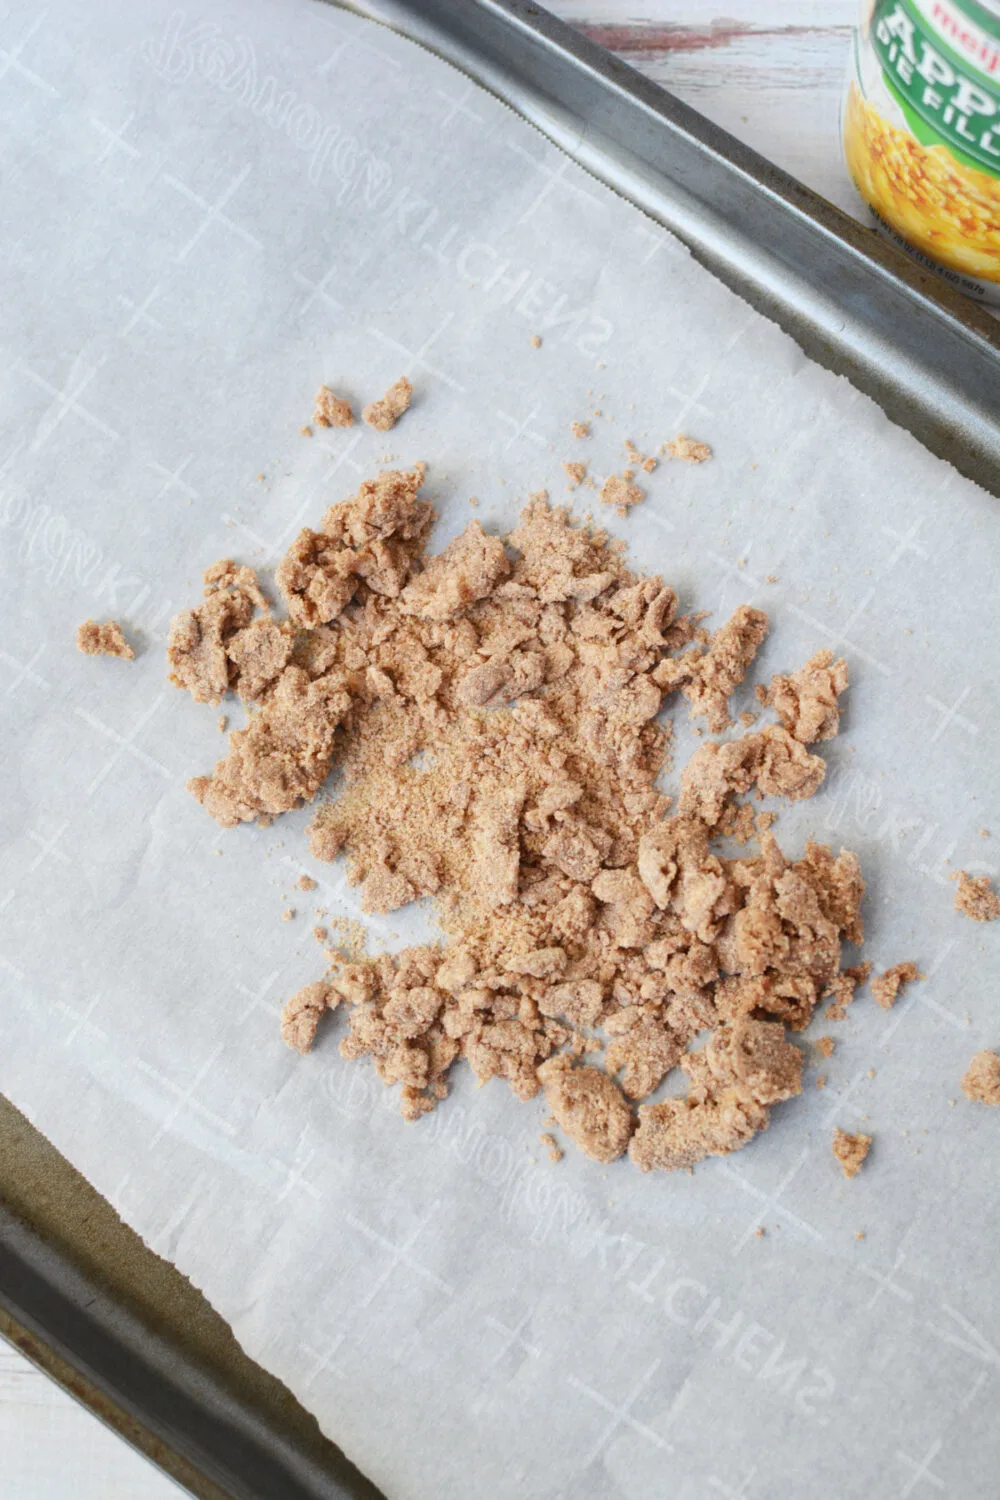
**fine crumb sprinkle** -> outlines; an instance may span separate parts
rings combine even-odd
[[[611,475],[605,481],[600,491],[600,498],[606,504],[614,506],[620,516],[625,516],[631,508],[644,499],[644,491],[637,485],[633,483],[631,474],[627,472],[620,475]]]
[[[632,466],[633,474],[636,469],[641,469],[647,473],[651,473],[657,468],[657,458],[643,455],[630,440],[626,440],[625,447],[628,462]]]
[[[833,1038],[829,1036],[823,1036],[817,1040],[814,1045],[824,1058],[828,1058],[833,1054],[835,1047],[835,1042]]]
[[[315,424],[325,428],[345,428],[353,425],[354,417],[350,402],[336,395],[329,387],[322,385],[316,394],[313,420]],[[301,428],[303,434],[312,435],[308,428]]]
[[[542,338],[537,334],[532,334],[529,341],[532,348],[539,349],[542,345]]]
[[[573,437],[577,439],[584,439],[590,437],[591,433],[590,423],[578,421],[574,421],[571,425],[570,429]]]
[[[695,464],[701,464],[712,457],[712,449],[708,444],[696,441],[683,435],[679,435],[673,440],[664,444],[661,450],[666,456]]]
[[[834,1131],[832,1150],[834,1155],[840,1163],[845,1177],[852,1178],[858,1174],[869,1152],[872,1142],[872,1137],[862,1133],[850,1134],[837,1127]]]
[[[303,873],[296,882],[298,889],[304,892],[309,892],[315,890],[318,886],[316,880],[307,874]]]
[[[132,647],[126,640],[119,624],[114,621],[99,623],[89,619],[78,627],[76,634],[76,644],[79,651],[88,656],[106,655],[126,660],[135,660],[135,653]]]
[[[586,477],[587,469],[587,462],[577,461],[564,461],[562,466],[567,476],[568,482],[567,488],[574,489],[578,487]]]
[[[545,1146],[550,1162],[557,1163],[562,1160],[564,1153],[553,1136],[549,1133],[541,1133],[538,1137],[540,1143]]]
[[[1000,1056],[990,1050],[982,1050],[974,1055],[966,1072],[961,1081],[961,1089],[970,1101],[996,1106],[1000,1105]]]
[[[995,920],[1000,914],[1000,899],[992,888],[988,876],[974,877],[961,870],[957,875],[958,882],[954,903],[955,909],[975,921],[984,922]]]
[[[362,414],[364,422],[379,431],[389,431],[410,406],[413,392],[411,382],[403,375],[389,388],[381,399],[364,407]]]
[[[903,988],[920,977],[917,965],[911,961],[906,961],[891,967],[883,974],[872,980],[870,985],[872,996],[883,1009],[888,1010],[893,1006]]]
[[[287,922],[292,920],[296,917],[296,912],[294,908],[286,908],[282,913],[282,920]]]

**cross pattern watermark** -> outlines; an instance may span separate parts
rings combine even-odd
[[[876,596],[877,590],[873,587],[865,593],[845,623],[839,630],[828,626],[809,612],[794,604],[787,605],[791,613],[825,637],[831,649],[835,651],[842,646],[846,647],[884,676],[892,676],[892,670],[872,653],[859,645],[852,638],[852,632]]]
[[[938,1455],[943,1445],[943,1440],[939,1437],[931,1445],[922,1459],[917,1460],[900,1450],[896,1450],[895,1459],[911,1470],[910,1476],[904,1483],[899,1492],[899,1500],[907,1500],[917,1491],[918,1487],[926,1485],[939,1490],[945,1490],[945,1482],[931,1471],[931,1465]]]
[[[302,1352],[309,1356],[314,1362],[303,1382],[304,1389],[308,1389],[321,1374],[329,1374],[343,1379],[343,1372],[335,1366],[335,1359],[345,1340],[345,1334],[338,1334],[324,1350],[318,1350],[315,1346],[308,1344],[301,1345]]]
[[[512,429],[511,435],[503,446],[502,452],[506,454],[515,442],[525,440],[543,448],[547,446],[546,438],[529,425],[536,419],[540,411],[536,404],[528,413],[521,421],[505,411],[498,410],[497,415],[506,425]]]
[[[24,980],[26,973],[17,965],[0,953],[0,967],[13,977],[19,980]],[[0,900],[0,917],[6,911],[13,901],[15,896],[14,888],[8,890]]]
[[[670,425],[680,431],[691,412],[696,410],[703,413],[707,416],[711,415],[709,408],[701,402],[700,398],[709,384],[710,374],[705,374],[693,391],[686,393],[680,391],[672,386],[667,387],[667,392],[674,397],[681,403]]]
[[[316,1151],[314,1147],[304,1154],[299,1153],[297,1158],[291,1165],[282,1165],[281,1169],[285,1175],[285,1181],[274,1201],[278,1203],[282,1202],[294,1191],[300,1189],[306,1193],[314,1200],[319,1200],[321,1195],[318,1189],[306,1178],[305,1173],[316,1155]]]
[[[966,716],[961,714],[959,710],[971,694],[971,687],[966,685],[950,707],[931,695],[925,693],[925,702],[942,716],[929,740],[930,745],[936,743],[950,726],[954,723],[972,736],[979,735],[979,726]]]
[[[565,188],[579,200],[585,201],[604,209],[605,205],[601,199],[581,186],[567,175],[571,168],[580,169],[570,156],[560,152],[559,166],[551,167],[542,159],[511,141],[506,141],[507,148],[517,154],[545,179],[537,194],[522,212],[516,222],[520,224],[526,223],[558,187]]]
[[[163,479],[163,483],[156,497],[157,501],[162,499],[175,489],[188,499],[193,500],[198,498],[198,492],[184,477],[186,471],[194,459],[194,453],[188,453],[173,471],[155,461],[148,461],[147,466]]]
[[[191,237],[177,254],[176,259],[180,262],[184,262],[212,224],[219,223],[247,244],[257,249],[261,249],[261,241],[223,212],[250,174],[251,167],[248,163],[232,180],[213,203],[209,201],[172,175],[164,174],[163,182],[203,210],[204,216]]]
[[[884,1030],[880,1042],[880,1048],[884,1050],[905,1018],[916,1005],[922,1006],[950,1024],[955,1029],[965,1031],[965,1024],[954,1013],[935,999],[928,989],[930,983],[945,964],[956,943],[954,938],[942,945],[932,963],[922,978],[909,985],[902,999],[893,1006],[894,1013]]]
[[[39,851],[28,868],[28,873],[34,873],[48,858],[53,858],[65,866],[71,865],[72,861],[66,853],[58,847],[59,841],[70,825],[67,820],[47,839],[35,830],[29,830],[28,838],[38,846]]]
[[[5,650],[0,649],[0,662],[12,669],[12,674],[6,685],[5,696],[13,696],[25,681],[41,689],[48,690],[52,687],[50,682],[34,669],[45,651],[45,645],[41,644],[36,649],[29,661],[24,663]]]
[[[105,140],[104,149],[97,158],[98,164],[103,163],[117,151],[131,159],[137,159],[141,154],[138,149],[125,140],[125,135],[135,120],[134,110],[117,130],[91,115],[89,123],[102,134]]]
[[[532,1314],[528,1310],[513,1328],[509,1328],[502,1322],[491,1314],[485,1318],[486,1325],[503,1337],[491,1364],[496,1365],[514,1346],[522,1349],[532,1358],[538,1359],[542,1353],[538,1347],[528,1342],[523,1336],[524,1331],[530,1322]]]
[[[414,370],[421,369],[438,379],[458,393],[464,393],[465,387],[439,367],[430,363],[426,357],[427,353],[451,324],[454,319],[454,314],[448,313],[442,322],[417,350],[413,350],[376,328],[370,327],[367,332],[382,344],[393,349],[403,356],[407,363],[405,373],[409,375]]]
[[[656,1359],[647,1369],[624,1402],[620,1406],[572,1374],[567,1377],[569,1385],[592,1401],[608,1414],[610,1420],[603,1427],[596,1441],[581,1462],[580,1469],[587,1469],[597,1460],[618,1432],[623,1428],[636,1433],[662,1452],[673,1452],[673,1445],[648,1426],[632,1415],[634,1406],[647,1387],[660,1366],[662,1360]]]
[[[340,274],[340,266],[334,262],[318,281],[312,281],[298,270],[293,271],[292,278],[295,283],[306,290],[309,294],[299,308],[299,316],[305,315],[311,308],[314,302],[319,300],[333,312],[342,312],[345,305],[328,291],[329,284]]]
[[[263,1010],[273,1022],[280,1015],[281,1005],[267,1003],[266,998],[279,976],[281,970],[275,969],[254,989],[240,982],[235,983],[234,989],[248,1001],[247,1009],[237,1018],[237,1024],[243,1026],[256,1009]]]
[[[78,1010],[66,1002],[56,1001],[56,1008],[63,1014],[69,1017],[73,1024],[64,1032],[62,1039],[63,1047],[71,1047],[81,1033],[86,1033],[103,1042],[108,1038],[108,1032],[90,1019],[105,997],[103,991],[98,991],[91,999],[84,1009]]]
[[[881,526],[881,534],[896,543],[886,565],[886,573],[892,572],[904,555],[912,554],[924,560],[929,556],[928,550],[918,540],[923,523],[923,518],[917,518],[905,533],[886,525]]]
[[[435,90],[436,97],[442,100],[447,107],[439,125],[439,133],[449,126],[457,119],[469,121],[477,126],[485,125],[484,118],[468,107],[467,101],[479,92],[470,81],[458,96],[453,96],[440,89]]]
[[[648,248],[639,261],[640,266],[647,266],[661,250],[670,249],[673,259],[680,255],[686,258],[687,254],[676,237],[663,227],[649,227],[642,223],[637,223],[632,226],[632,231],[642,239],[650,242]]]
[[[52,397],[51,405],[41,418],[30,451],[36,451],[44,445],[70,413],[115,442],[120,441],[120,434],[81,402],[80,398],[90,385],[102,366],[103,362],[93,366],[83,366],[77,376],[71,373],[64,388],[60,389],[21,361],[20,368],[29,380]]]
[[[163,1117],[148,1147],[152,1151],[170,1131],[183,1113],[189,1112],[216,1128],[219,1132],[229,1137],[236,1135],[236,1126],[196,1098],[197,1092],[218,1061],[224,1050],[224,1044],[220,1044],[202,1064],[186,1088],[142,1060],[137,1060],[136,1067],[166,1092],[175,1096],[173,1102]]]
[[[871,1311],[886,1290],[906,1303],[912,1303],[913,1295],[894,1280],[895,1275],[901,1268],[906,1258],[901,1250],[896,1255],[893,1265],[887,1273],[882,1273],[863,1263],[859,1263],[858,1269],[861,1273],[877,1283],[870,1299],[866,1304],[865,1311]]]
[[[452,1295],[454,1288],[415,1258],[411,1253],[416,1242],[436,1214],[437,1206],[434,1202],[423,1218],[400,1245],[395,1244],[385,1236],[348,1212],[344,1217],[350,1226],[387,1252],[389,1259],[359,1304],[363,1307],[369,1307],[395,1271],[402,1266],[439,1290]]]
[[[323,17],[317,17],[326,30],[335,32],[333,33],[342,40],[319,66],[320,76],[326,77],[349,51],[355,48],[370,53],[392,68],[397,69],[401,66],[400,60],[379,49],[359,35],[345,35],[342,29]]]
[[[720,611],[724,608],[729,583],[734,580],[745,586],[749,585],[749,591],[756,592],[764,588],[763,581],[748,568],[747,563],[754,545],[754,540],[750,539],[746,544],[740,557],[735,560],[728,559],[721,554],[711,551],[706,554],[722,571],[720,600],[719,607]]]
[[[749,1500],[749,1487],[758,1472],[755,1465],[744,1478],[737,1488],[713,1474],[708,1477],[708,1486],[729,1500]]]
[[[19,42],[6,49],[0,47],[0,81],[13,72],[36,88],[50,96],[59,97],[59,91],[35,71],[26,66],[21,60],[22,55],[29,42],[33,39],[45,22],[47,13],[43,11],[32,23]]]
[[[925,1325],[931,1333],[942,1342],[961,1351],[989,1368],[978,1371],[972,1386],[960,1405],[962,1410],[967,1409],[993,1371],[1000,1369],[1000,1352],[970,1320],[950,1304],[942,1303],[942,1311],[953,1325],[943,1328],[928,1321]]]
[[[149,292],[144,300],[138,304],[131,298],[120,294],[117,300],[122,306],[131,311],[127,321],[119,331],[119,337],[125,338],[141,324],[146,325],[162,331],[164,325],[149,313],[149,309],[160,293],[160,287],[156,286]]]
[[[85,791],[89,798],[101,785],[123,756],[127,754],[139,763],[169,779],[171,774],[167,767],[135,743],[164,702],[166,695],[162,692],[141,715],[127,734],[123,735],[86,710],[78,707],[75,713],[91,728],[112,742],[116,748]]]
[[[750,1240],[756,1236],[756,1231],[773,1210],[780,1211],[784,1220],[790,1221],[804,1234],[818,1242],[823,1240],[822,1233],[799,1215],[790,1210],[782,1201],[782,1197],[804,1165],[811,1152],[806,1147],[775,1189],[770,1194],[753,1184],[740,1172],[728,1163],[723,1163],[720,1170],[738,1184],[746,1193],[755,1198],[760,1206],[734,1244],[733,1255],[739,1254]]]

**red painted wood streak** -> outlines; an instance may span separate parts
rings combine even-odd
[[[633,23],[606,24],[597,22],[579,22],[577,27],[591,39],[610,51],[622,55],[695,51],[724,47],[748,35],[780,37],[829,34],[830,28],[791,26],[772,28],[756,28],[745,22],[720,20],[705,28],[637,22]]]

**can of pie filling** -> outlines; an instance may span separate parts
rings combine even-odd
[[[842,123],[845,157],[853,182],[881,226],[894,240],[964,290],[1000,306],[1000,0],[862,0],[862,16],[855,32]]]

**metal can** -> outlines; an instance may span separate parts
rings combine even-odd
[[[1000,304],[1000,0],[865,0],[855,34],[842,120],[845,157],[854,185],[889,236],[964,290],[988,302]]]

